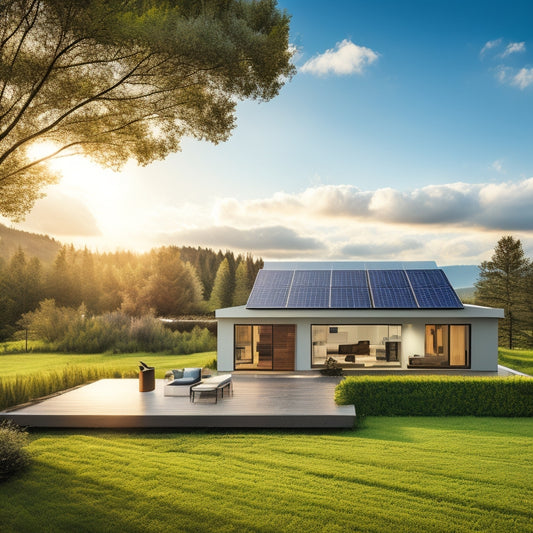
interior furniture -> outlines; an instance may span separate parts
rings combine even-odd
[[[386,341],[385,344],[385,355],[386,361],[399,361],[400,342],[396,341]]]
[[[185,368],[182,370],[180,369],[172,371],[174,375],[180,376],[165,384],[164,389],[164,396],[190,396],[190,392],[191,386],[200,382],[201,380],[201,368]]]
[[[409,358],[409,366],[420,366],[427,367],[444,366],[448,366],[448,361],[445,356],[431,355],[426,355],[422,356],[416,355]]]
[[[341,355],[370,355],[370,340],[364,340],[354,344],[342,344],[338,346],[338,354]]]

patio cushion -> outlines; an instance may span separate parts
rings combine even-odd
[[[198,381],[196,378],[188,377],[182,377],[184,378],[177,379],[168,384],[167,386],[182,386],[189,385],[193,384]]]
[[[183,378],[189,378],[200,379],[201,377],[201,368],[185,368],[183,372]]]
[[[184,371],[183,369],[174,369],[170,372],[172,372],[174,379],[178,379],[183,377]]]

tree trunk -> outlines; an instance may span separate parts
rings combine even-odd
[[[513,349],[513,319],[512,312],[509,312],[509,349]]]

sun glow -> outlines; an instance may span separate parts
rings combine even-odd
[[[55,185],[48,187],[46,191],[47,195],[52,195],[56,192],[80,201],[87,207],[95,218],[103,234],[117,237],[122,233],[127,234],[129,223],[128,218],[132,215],[128,211],[124,198],[129,195],[124,190],[126,177],[119,173],[103,168],[84,156],[65,152],[42,163],[60,175],[60,181]],[[45,158],[57,152],[59,146],[51,142],[43,142],[32,145],[27,151],[31,161]]]

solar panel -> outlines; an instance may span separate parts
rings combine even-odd
[[[407,273],[420,308],[463,308],[463,306],[448,280],[443,271],[439,270],[414,270]]]
[[[260,270],[257,276],[246,306],[248,308],[282,308],[286,307],[290,286],[293,276],[293,271],[272,271]]]
[[[290,291],[287,307],[290,308],[329,308],[329,295],[330,289],[326,287],[299,286],[297,287],[293,285]]]
[[[356,287],[331,287],[331,308],[343,309],[366,308],[372,308],[369,291],[368,288]]]
[[[454,292],[448,288],[415,288],[414,289],[418,302],[420,308],[463,308],[462,304]]]
[[[372,270],[368,271],[370,283],[372,290],[375,288],[409,288],[410,286],[405,271],[401,270]]]
[[[257,275],[254,285],[254,287],[290,287],[293,276],[293,271],[278,271],[260,270]]]
[[[368,286],[367,280],[366,271],[362,270],[357,270],[353,271],[347,270],[340,270],[336,271],[332,271],[332,276],[331,287],[350,287],[367,288]]]
[[[375,308],[388,308],[392,309],[396,308],[400,309],[413,308],[417,308],[417,304],[410,287],[395,288],[389,287],[378,287],[372,289],[372,292]]]
[[[401,270],[397,269],[385,270],[265,270],[259,271],[246,307],[251,308],[333,309],[417,309],[452,309],[463,308],[462,304],[442,270],[431,268],[425,269]]]
[[[294,277],[292,283],[293,287],[296,286],[319,287],[330,287],[330,281],[331,275],[330,271],[326,270],[295,270],[294,273]]]
[[[249,297],[246,307],[249,308],[285,308],[289,291],[288,287],[279,288],[255,287],[255,285]]]

